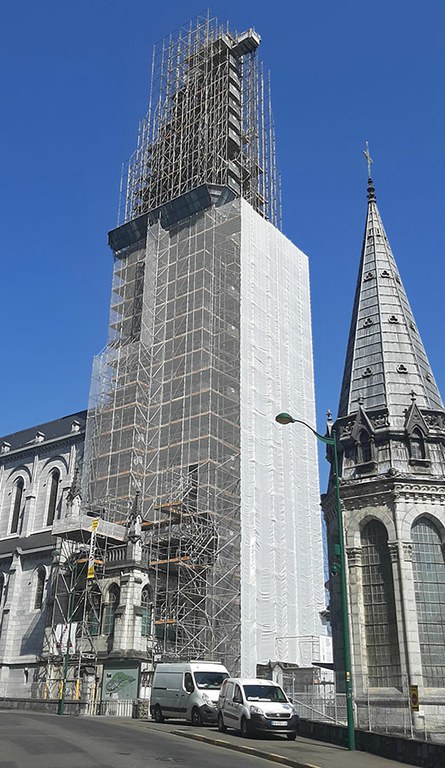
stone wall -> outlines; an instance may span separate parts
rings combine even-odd
[[[373,732],[355,730],[357,750],[367,752],[404,763],[425,768],[436,768],[445,765],[445,745],[434,744],[434,743],[401,737],[390,736]],[[301,736],[347,747],[347,727],[300,719],[300,732]]]

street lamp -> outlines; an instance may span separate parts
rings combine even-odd
[[[339,573],[341,584],[341,606],[344,652],[345,682],[347,715],[348,747],[351,751],[355,750],[355,737],[352,692],[352,685],[350,639],[346,574],[346,563],[344,541],[343,520],[340,497],[339,478],[339,466],[336,436],[334,430],[331,437],[326,437],[320,434],[304,421],[293,418],[289,413],[281,413],[276,416],[275,420],[282,425],[297,423],[304,425],[314,434],[317,439],[326,444],[332,446],[334,459],[334,471],[335,493],[339,539],[338,553],[340,560],[333,575]]]

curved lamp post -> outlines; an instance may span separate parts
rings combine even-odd
[[[355,750],[355,737],[352,692],[352,684],[348,604],[346,577],[346,563],[344,541],[343,520],[340,497],[339,478],[339,468],[337,445],[335,432],[332,433],[332,437],[326,437],[320,434],[304,421],[293,418],[289,413],[281,413],[276,416],[275,420],[282,425],[297,423],[304,425],[314,434],[317,439],[333,448],[335,493],[339,538],[338,553],[340,562],[332,565],[331,575],[340,575],[341,587],[341,606],[344,652],[345,682],[347,717],[348,745],[349,750]]]

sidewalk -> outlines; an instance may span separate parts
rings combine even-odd
[[[345,748],[334,745],[303,738],[297,738],[296,742],[291,742],[277,736],[268,738],[244,739],[235,732],[219,733],[216,727],[208,726],[197,728],[177,723],[171,722],[160,725],[150,721],[143,721],[147,728],[168,731],[180,737],[209,743],[220,747],[261,757],[278,764],[290,766],[294,768],[396,768],[400,763],[360,751],[350,752]]]

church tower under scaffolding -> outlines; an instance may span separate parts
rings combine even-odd
[[[321,655],[319,640],[325,633],[320,615],[324,607],[322,548],[315,437],[303,430],[285,434],[274,424],[274,415],[284,407],[312,425],[315,420],[308,258],[280,232],[281,208],[269,82],[257,55],[261,39],[253,29],[237,35],[208,15],[179,30],[154,50],[149,110],[140,126],[137,149],[123,171],[118,227],[109,233],[114,265],[108,344],[94,364],[87,424],[81,495],[82,534],[73,535],[73,516],[59,522],[56,533],[76,549],[75,563],[88,561],[97,570],[92,580],[83,574],[87,604],[79,624],[87,637],[96,636],[96,652],[83,640],[81,644],[104,667],[125,658],[148,670],[155,660],[211,658],[223,661],[232,673],[255,676],[256,665],[276,658],[308,667]],[[90,518],[101,518],[93,539],[101,555],[92,553]],[[63,577],[65,600],[56,599],[55,606],[67,605],[71,587]],[[64,619],[54,619],[52,635]]]

